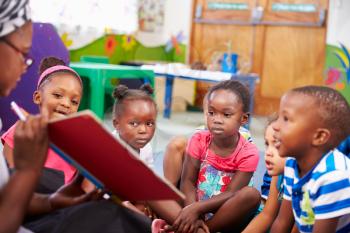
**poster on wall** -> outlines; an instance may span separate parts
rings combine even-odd
[[[68,0],[31,0],[30,4],[32,11],[32,17],[34,22],[52,23],[55,26],[65,45],[71,50],[83,47],[109,33],[131,34],[137,31],[138,23],[138,0],[76,0],[72,1]]]
[[[164,21],[165,1],[163,0],[140,0],[139,3],[139,13],[138,11],[139,19],[139,30],[145,32],[149,32],[153,33],[162,32],[164,27]]]
[[[348,17],[349,13],[350,5],[350,1],[346,0],[334,0],[330,1],[327,34],[326,56],[325,79],[325,85],[332,87],[341,92],[350,104],[350,29],[350,18]]]

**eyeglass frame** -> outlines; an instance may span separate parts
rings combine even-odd
[[[22,51],[12,43],[9,41],[4,37],[2,37],[1,39],[0,37],[0,41],[4,42],[7,45],[17,52],[21,54],[23,58],[23,60],[26,66],[29,67],[34,63],[34,59],[27,54],[29,53],[25,53]]]

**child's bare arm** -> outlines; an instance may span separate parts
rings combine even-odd
[[[270,227],[275,219],[278,213],[279,208],[278,193],[277,184],[278,180],[278,176],[273,176],[271,181],[269,195],[266,201],[264,208],[260,214],[253,219],[243,232],[244,233],[262,233],[267,232]]]
[[[314,225],[313,228],[313,233],[332,233],[336,232],[336,230],[338,222],[339,217],[335,217],[337,218],[328,219],[316,220]]]
[[[196,184],[198,176],[198,172],[200,167],[200,160],[194,158],[188,155],[185,156],[184,166],[181,179],[181,191],[183,191],[186,197],[185,202],[185,208],[180,209],[176,215],[176,219],[172,225],[172,229],[177,232],[186,232],[191,229],[194,229],[196,223],[199,218],[200,214],[197,210],[196,205],[197,204],[196,199]]]
[[[285,200],[283,200],[277,217],[273,224],[270,232],[273,233],[290,233],[293,227],[294,223],[294,219],[292,210],[292,206],[291,201]]]
[[[291,232],[292,233],[300,233],[296,224],[295,225],[294,223],[293,228]]]
[[[165,220],[168,224],[172,225],[180,213],[182,209],[182,208],[176,201],[172,200],[156,200],[154,201],[147,201],[147,203],[156,214],[161,218]]]
[[[180,214],[177,218],[173,225],[175,231],[185,232],[192,228],[195,223],[201,215],[212,211],[216,211],[223,203],[233,196],[236,191],[248,184],[251,177],[253,173],[241,172],[237,171],[235,175],[235,179],[232,180],[227,189],[226,192],[220,194],[206,201],[194,202],[192,204],[188,205],[182,210]],[[195,175],[186,170],[191,167],[189,166],[184,168],[185,175],[183,179],[185,183],[187,181],[192,184],[194,190],[195,189],[194,185],[197,178],[198,169]],[[185,173],[188,172],[188,174]]]
[[[184,165],[181,181],[181,190],[185,195],[186,196],[185,205],[186,206],[195,202],[196,200],[196,184],[198,176],[198,172],[200,167],[200,160],[194,158],[188,155],[185,156]]]
[[[124,206],[127,208],[131,209],[132,210],[141,214],[144,214],[144,212],[142,211],[134,205],[129,201],[123,201],[122,204]]]

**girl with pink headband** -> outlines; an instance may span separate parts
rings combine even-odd
[[[59,65],[55,65],[44,70],[41,74],[38,81],[37,88],[38,89],[44,81],[46,81],[50,76],[51,75],[58,72],[65,72],[74,74],[76,76],[82,86],[82,82],[80,76],[74,70],[69,67],[65,65],[62,65],[65,63],[64,62],[60,60],[60,62],[58,63],[64,63]],[[46,59],[50,60],[48,59],[52,59],[54,60],[56,58],[51,57]],[[45,62],[45,59],[44,60]]]
[[[49,119],[53,119],[66,116],[77,111],[82,97],[83,90],[82,81],[78,74],[61,60],[54,57],[48,57],[43,59],[40,65],[39,72],[40,75],[38,80],[37,89],[33,95],[33,100],[35,104],[37,104],[41,113],[44,109],[48,112]],[[42,179],[50,182],[42,182],[37,191],[48,193],[52,193],[62,185],[71,182],[76,173],[76,169],[67,163],[53,151],[49,148],[47,159],[45,163],[45,168],[43,174],[47,178]],[[14,137],[15,124],[7,132],[3,134],[1,138],[4,145],[4,154],[10,167],[14,167],[13,158]]]

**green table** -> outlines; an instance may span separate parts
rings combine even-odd
[[[106,82],[113,78],[126,79],[138,79],[142,78],[146,82],[150,83],[153,89],[154,87],[154,74],[153,70],[140,69],[140,67],[119,65],[109,64],[96,63],[80,62],[71,62],[70,67],[76,71],[82,78],[87,78],[90,83],[90,109],[98,115],[102,120],[104,116],[104,102],[105,90]]]

